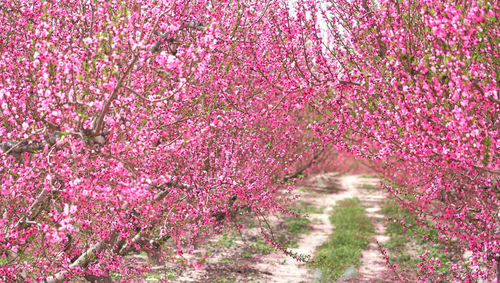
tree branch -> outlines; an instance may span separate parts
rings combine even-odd
[[[158,187],[163,190],[157,194],[151,202],[156,203],[160,201],[167,196],[169,192],[166,188],[174,188],[172,187],[183,189],[187,191],[192,191],[195,187],[189,185],[183,184],[179,184],[178,182],[170,181],[165,184],[165,187]],[[118,247],[118,254],[122,256],[133,250],[133,245],[138,244],[144,236],[144,232],[143,233],[142,229],[132,238],[131,242],[125,245],[124,239],[120,240],[122,247]],[[164,236],[161,238],[168,237],[170,236]]]
[[[111,104],[118,95],[118,93],[121,87],[127,76],[128,76],[136,62],[140,55],[136,54],[135,53],[134,57],[131,62],[127,68],[127,69],[116,85],[110,97],[106,102],[103,108],[103,109],[99,115],[94,126],[93,132],[97,135],[102,132],[104,119],[110,108]]]
[[[283,182],[296,178],[301,174],[307,169],[311,167],[318,158],[324,151],[324,149],[321,150],[313,156],[313,158],[306,164],[300,168],[295,172],[293,174],[285,175],[284,179],[283,177]]]
[[[109,246],[112,246],[116,240],[118,236],[118,231],[113,231],[109,238],[107,238],[97,243],[92,246],[86,251],[79,256],[69,267],[70,269],[78,267],[85,267],[93,261],[95,257]],[[65,272],[60,272],[55,275],[50,277],[45,280],[45,282],[50,283],[56,283],[63,282],[67,277],[67,272],[63,271]]]
[[[34,153],[34,152],[43,150],[46,145],[50,146],[56,143],[58,138],[60,137],[60,132],[55,132],[45,136],[45,141],[37,142],[37,141],[30,143],[26,140],[16,141],[8,140],[4,142],[0,143],[0,147],[5,154],[9,154],[18,155],[27,152]]]

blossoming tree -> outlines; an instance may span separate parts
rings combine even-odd
[[[387,180],[386,187],[398,203],[412,210],[418,222],[438,231],[435,243],[446,244],[458,252],[471,251],[472,257],[456,261],[449,274],[457,279],[491,278],[499,259],[498,210],[499,205],[498,114],[500,107],[498,92],[498,4],[486,1],[459,3],[441,0],[415,1],[298,1],[294,11],[283,1],[76,1],[0,1],[0,145],[2,152],[0,159],[0,275],[3,280],[44,280],[56,282],[79,277],[117,272],[125,275],[142,272],[125,264],[124,256],[139,249],[154,249],[171,238],[182,252],[197,240],[231,225],[235,213],[248,210],[259,215],[284,210],[294,179],[331,146],[376,161]],[[440,260],[424,254],[419,277],[433,277]]]
[[[250,211],[260,216],[281,210],[289,198],[293,180],[324,152],[307,128],[308,121],[307,106],[314,97],[308,82],[311,71],[306,71],[304,50],[294,30],[295,22],[288,21],[288,8],[280,1],[173,1],[2,1],[0,11],[0,111],[1,161],[0,173],[0,279],[5,280],[43,280],[57,282],[85,276],[102,276],[114,271],[125,275],[142,272],[125,264],[124,257],[133,250],[158,248],[166,240],[173,239],[181,252],[206,235],[229,226],[237,211]]]

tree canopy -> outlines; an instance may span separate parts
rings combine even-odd
[[[449,275],[456,279],[491,278],[499,258],[499,130],[499,7],[495,1],[456,2],[440,0],[416,1],[298,1],[293,6],[281,0],[257,1],[98,1],[0,1],[0,159],[0,278],[57,282],[91,274],[100,276],[111,271],[126,274],[142,272],[125,264],[124,257],[135,250],[153,247],[173,238],[180,253],[207,236],[234,226],[234,214],[243,211],[265,217],[268,213],[287,212],[286,205],[293,197],[294,181],[313,164],[338,149],[372,161],[386,179],[385,187],[399,204],[413,211],[418,222],[438,231],[438,236],[432,239],[458,251],[472,251],[472,258],[457,261]],[[418,274],[422,279],[431,276],[438,262],[429,256]]]

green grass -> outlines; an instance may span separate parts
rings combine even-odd
[[[146,280],[149,281],[154,280],[163,282],[168,279],[173,279],[175,276],[173,272],[169,271],[165,271],[165,272],[157,274],[147,274],[147,276]]]
[[[251,246],[253,248],[258,252],[262,254],[266,254],[271,252],[274,251],[274,248],[270,246],[270,244],[265,242],[262,238],[257,238],[257,240],[255,241],[250,243],[249,246]]]
[[[344,200],[340,202],[335,206],[330,219],[335,228],[334,232],[330,237],[328,241],[318,248],[312,264],[322,270],[322,276],[331,280],[337,280],[345,271],[349,266],[359,266],[362,251],[368,247],[369,241],[375,231],[370,220],[366,215],[364,207],[361,206],[358,198]]]
[[[225,232],[222,236],[222,238],[214,245],[217,246],[223,246],[227,248],[231,247],[232,246],[236,243],[234,237],[231,236],[226,233]]]
[[[426,250],[430,251],[430,256],[439,258],[441,262],[441,267],[434,266],[438,273],[446,274],[449,272],[448,261],[448,256],[443,253],[443,247],[426,240],[422,240],[422,235],[426,235],[430,239],[438,240],[438,235],[437,231],[433,229],[431,223],[428,222],[421,226],[414,219],[414,215],[410,211],[399,206],[392,201],[387,201],[382,210],[383,214],[394,219],[404,220],[406,230],[399,221],[388,221],[386,233],[391,238],[384,246],[388,251],[391,261],[408,270],[415,270],[419,262],[423,260],[418,256]],[[416,231],[417,235],[414,234]]]
[[[246,250],[242,252],[241,256],[244,258],[251,258],[253,257],[253,253],[251,251],[247,250]]]
[[[217,277],[214,282],[216,282],[225,283],[236,282],[236,280],[237,279],[233,278]]]
[[[286,216],[282,218],[287,224],[287,231],[297,236],[301,234],[309,233],[311,230],[311,222],[308,218],[304,217],[304,214],[308,214],[313,213],[318,214],[323,212],[324,207],[318,207],[312,204],[308,203],[301,202],[298,208],[290,209],[299,215],[299,217]]]
[[[364,184],[360,186],[360,188],[371,192],[371,191],[375,191],[379,189],[379,187],[375,185],[368,184]]]
[[[377,178],[377,175],[375,174],[363,174],[358,177],[362,178]]]
[[[302,214],[311,214],[309,213],[319,214],[323,212],[325,207],[321,206],[322,207],[319,207],[313,204],[302,202],[299,207],[298,212]]]
[[[284,220],[288,222],[287,231],[295,235],[301,235],[299,234],[309,233],[311,230],[311,222],[309,219],[300,217],[299,218],[291,217],[286,217]]]

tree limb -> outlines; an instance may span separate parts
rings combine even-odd
[[[291,174],[285,175],[283,179],[283,182],[296,178],[300,175],[307,169],[311,167],[318,158],[324,151],[324,149],[323,149],[318,152],[319,153],[314,154],[313,158],[306,164],[300,168],[295,172]]]
[[[112,246],[116,240],[118,236],[118,231],[113,231],[109,238],[107,238],[95,244],[88,249],[77,258],[69,267],[70,269],[78,267],[85,267],[93,261],[95,257],[109,246]],[[46,279],[45,282],[50,283],[56,283],[63,282],[67,277],[67,272],[63,271],[65,272],[60,272]]]

